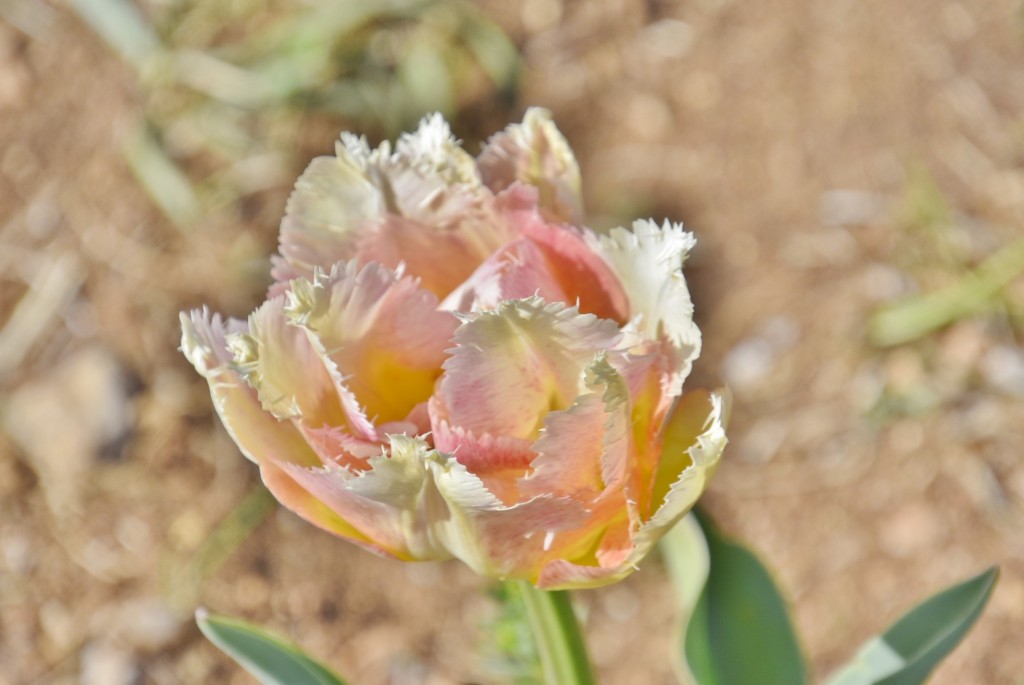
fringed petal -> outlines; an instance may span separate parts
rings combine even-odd
[[[318,272],[311,281],[300,279],[292,282],[286,312],[295,325],[309,334],[310,340],[317,343],[327,365],[342,385],[352,393],[367,417],[375,424],[405,421],[422,415],[413,411],[431,396],[458,321],[451,313],[438,311],[436,297],[418,286],[418,282],[372,263],[361,268],[354,262],[336,265],[329,274]]]
[[[479,156],[478,163],[483,183],[495,191],[503,190],[518,181],[537,187],[540,195],[540,205],[547,218],[557,221],[579,224],[582,218],[581,184],[578,164],[566,140],[554,124],[549,111],[532,107],[526,113],[522,123],[509,126],[505,131],[492,137]]]
[[[304,330],[291,324],[284,311],[285,301],[282,296],[267,301],[249,317],[249,331],[236,333],[227,337],[227,344],[233,355],[235,367],[239,369],[250,386],[255,389],[264,409],[280,419],[302,419],[311,425],[340,425],[346,420],[333,379],[323,364],[321,356],[310,341]]]
[[[232,356],[227,347],[226,337],[246,330],[244,322],[231,320],[225,323],[218,314],[212,316],[204,309],[181,314],[182,340],[182,351],[200,374],[208,381],[214,406],[226,429],[245,456],[252,461],[260,463],[273,459],[311,465],[320,463],[318,458],[291,422],[279,420],[263,409],[256,392],[234,368]]]
[[[517,482],[528,470],[536,455],[529,440],[505,436],[496,436],[486,433],[479,435],[458,426],[452,426],[445,417],[439,402],[432,400],[432,437],[434,445],[439,451],[450,455],[481,480],[489,491],[507,504],[513,504],[521,500]]]
[[[577,310],[560,303],[547,304],[539,298],[503,302],[495,311],[481,313],[457,329],[452,356],[445,362],[440,391],[450,423],[479,434],[487,433],[534,440],[541,428],[543,419],[550,411],[566,408],[583,391],[582,374],[598,353],[614,345],[618,339],[618,328],[614,322],[579,314]]]
[[[587,511],[574,500],[547,495],[508,506],[487,489],[483,482],[453,458],[437,453],[437,458],[428,461],[439,499],[445,505],[445,515],[431,517],[432,533],[451,553],[480,574],[499,578],[536,579],[542,565],[552,557],[552,538],[560,532],[580,527],[586,521]]]
[[[288,201],[280,233],[280,259],[274,261],[272,274],[278,284],[299,276],[311,276],[315,267],[329,269],[334,263],[354,257],[359,236],[368,224],[380,217],[384,209],[384,200],[379,190],[366,175],[365,165],[343,146],[339,146],[336,157],[319,157],[314,159],[298,180]]]
[[[660,228],[653,221],[636,221],[631,232],[619,227],[604,236],[586,235],[591,248],[606,260],[625,290],[629,303],[631,321],[625,329],[628,344],[665,339],[671,345],[673,370],[672,376],[673,394],[678,394],[695,358],[699,355],[701,344],[700,332],[693,320],[693,305],[680,267],[695,243],[692,233],[684,232],[681,225],[665,222]]]
[[[322,498],[317,490],[327,491],[333,483],[330,475],[322,475],[336,472],[318,468],[269,461],[260,464],[261,478],[268,489],[281,504],[308,522],[326,531],[343,538],[381,556],[408,560],[412,558],[404,552],[403,546],[391,546],[387,535],[375,536],[388,528],[379,523],[371,535],[358,528],[338,512],[329,499]],[[356,514],[353,519],[360,521],[360,517]]]

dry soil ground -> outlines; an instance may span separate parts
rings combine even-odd
[[[520,103],[550,107],[581,158],[592,221],[599,226],[647,215],[684,220],[700,244],[687,268],[706,344],[694,383],[729,382],[735,395],[730,450],[705,502],[726,528],[759,548],[793,601],[799,630],[819,680],[913,602],[996,562],[1003,576],[979,625],[934,678],[938,685],[1023,682],[1024,670],[1024,372],[1019,311],[1024,292],[1012,283],[1000,305],[909,344],[881,350],[866,341],[867,318],[881,302],[941,286],[1024,232],[1024,34],[1019,3],[1002,1],[850,0],[511,2],[482,3],[523,50],[527,63]],[[177,311],[204,303],[234,316],[245,316],[261,298],[287,185],[282,183],[190,228],[176,229],[153,207],[121,160],[120,141],[142,97],[130,70],[70,13],[36,3],[29,25],[0,24],[0,470],[0,681],[2,685],[252,682],[201,638],[187,614],[197,602],[283,631],[361,684],[480,682],[470,645],[493,606],[479,593],[484,583],[456,564],[409,566],[378,559],[333,540],[283,511],[272,515],[197,592],[179,569],[256,481],[213,415],[205,386],[177,352]],[[652,561],[625,583],[581,595],[596,660],[607,684],[672,683],[665,657],[673,618],[663,571]],[[325,131],[305,156],[328,150],[332,133]]]

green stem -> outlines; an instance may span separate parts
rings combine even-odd
[[[584,641],[567,591],[547,591],[538,589],[528,582],[521,581],[516,583],[525,604],[547,685],[594,685],[596,681]]]

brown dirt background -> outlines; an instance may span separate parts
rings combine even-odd
[[[933,678],[936,684],[1024,683],[1024,367],[1017,321],[1000,308],[961,321],[921,341],[882,351],[865,342],[866,318],[880,303],[918,287],[929,289],[1024,233],[1024,29],[1019,2],[733,0],[558,2],[481,2],[524,52],[527,66],[519,103],[550,107],[581,160],[592,223],[604,226],[644,215],[684,220],[700,244],[687,268],[706,344],[693,384],[731,383],[735,398],[729,451],[705,501],[724,527],[756,547],[787,591],[817,681],[850,656],[858,644],[926,595],[998,562],[1001,580],[978,626]],[[121,160],[120,141],[141,100],[131,72],[71,14],[45,5],[47,21],[29,32],[0,22],[0,332],[12,328],[27,297],[49,304],[23,358],[0,360],[0,684],[252,683],[199,635],[188,615],[195,602],[278,629],[362,685],[488,682],[473,651],[481,622],[494,612],[481,581],[457,564],[404,565],[374,558],[278,510],[191,599],[174,598],[176,561],[188,558],[256,480],[215,419],[204,384],[177,352],[177,311],[202,304],[241,317],[259,304],[288,186],[284,182],[190,228],[176,229],[155,209]],[[603,682],[617,684],[673,683],[666,656],[672,629],[671,596],[660,563],[655,560],[620,585],[578,594]],[[927,169],[952,212],[952,258],[906,220],[907,197],[918,168]],[[294,134],[303,160],[330,149],[334,123]],[[500,126],[491,113],[483,124],[470,110],[463,131]],[[1010,305],[1024,297],[1019,278],[1006,293]]]

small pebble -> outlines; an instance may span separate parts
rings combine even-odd
[[[822,223],[831,226],[843,226],[868,224],[879,218],[886,211],[886,202],[884,197],[876,193],[858,190],[831,190],[822,194],[819,205],[819,215]]]
[[[988,350],[982,359],[981,368],[987,383],[993,387],[1014,396],[1024,397],[1024,350],[1016,346],[998,345]]]
[[[722,362],[722,374],[729,385],[738,392],[753,390],[764,381],[775,367],[779,354],[793,347],[800,339],[800,330],[796,322],[786,317],[776,316],[766,321],[755,335],[741,341],[726,354]]]
[[[948,533],[947,528],[931,506],[923,502],[910,502],[903,505],[887,519],[882,519],[882,526],[879,532],[879,542],[884,551],[895,557],[903,558],[939,545]]]
[[[163,602],[153,597],[140,597],[124,602],[118,609],[114,619],[115,625],[113,632],[120,642],[137,650],[148,652],[157,652],[171,646],[179,637],[185,624],[181,617],[169,609]]]
[[[138,667],[129,652],[105,642],[98,641],[87,644],[81,653],[80,685],[134,685],[138,676]]]

